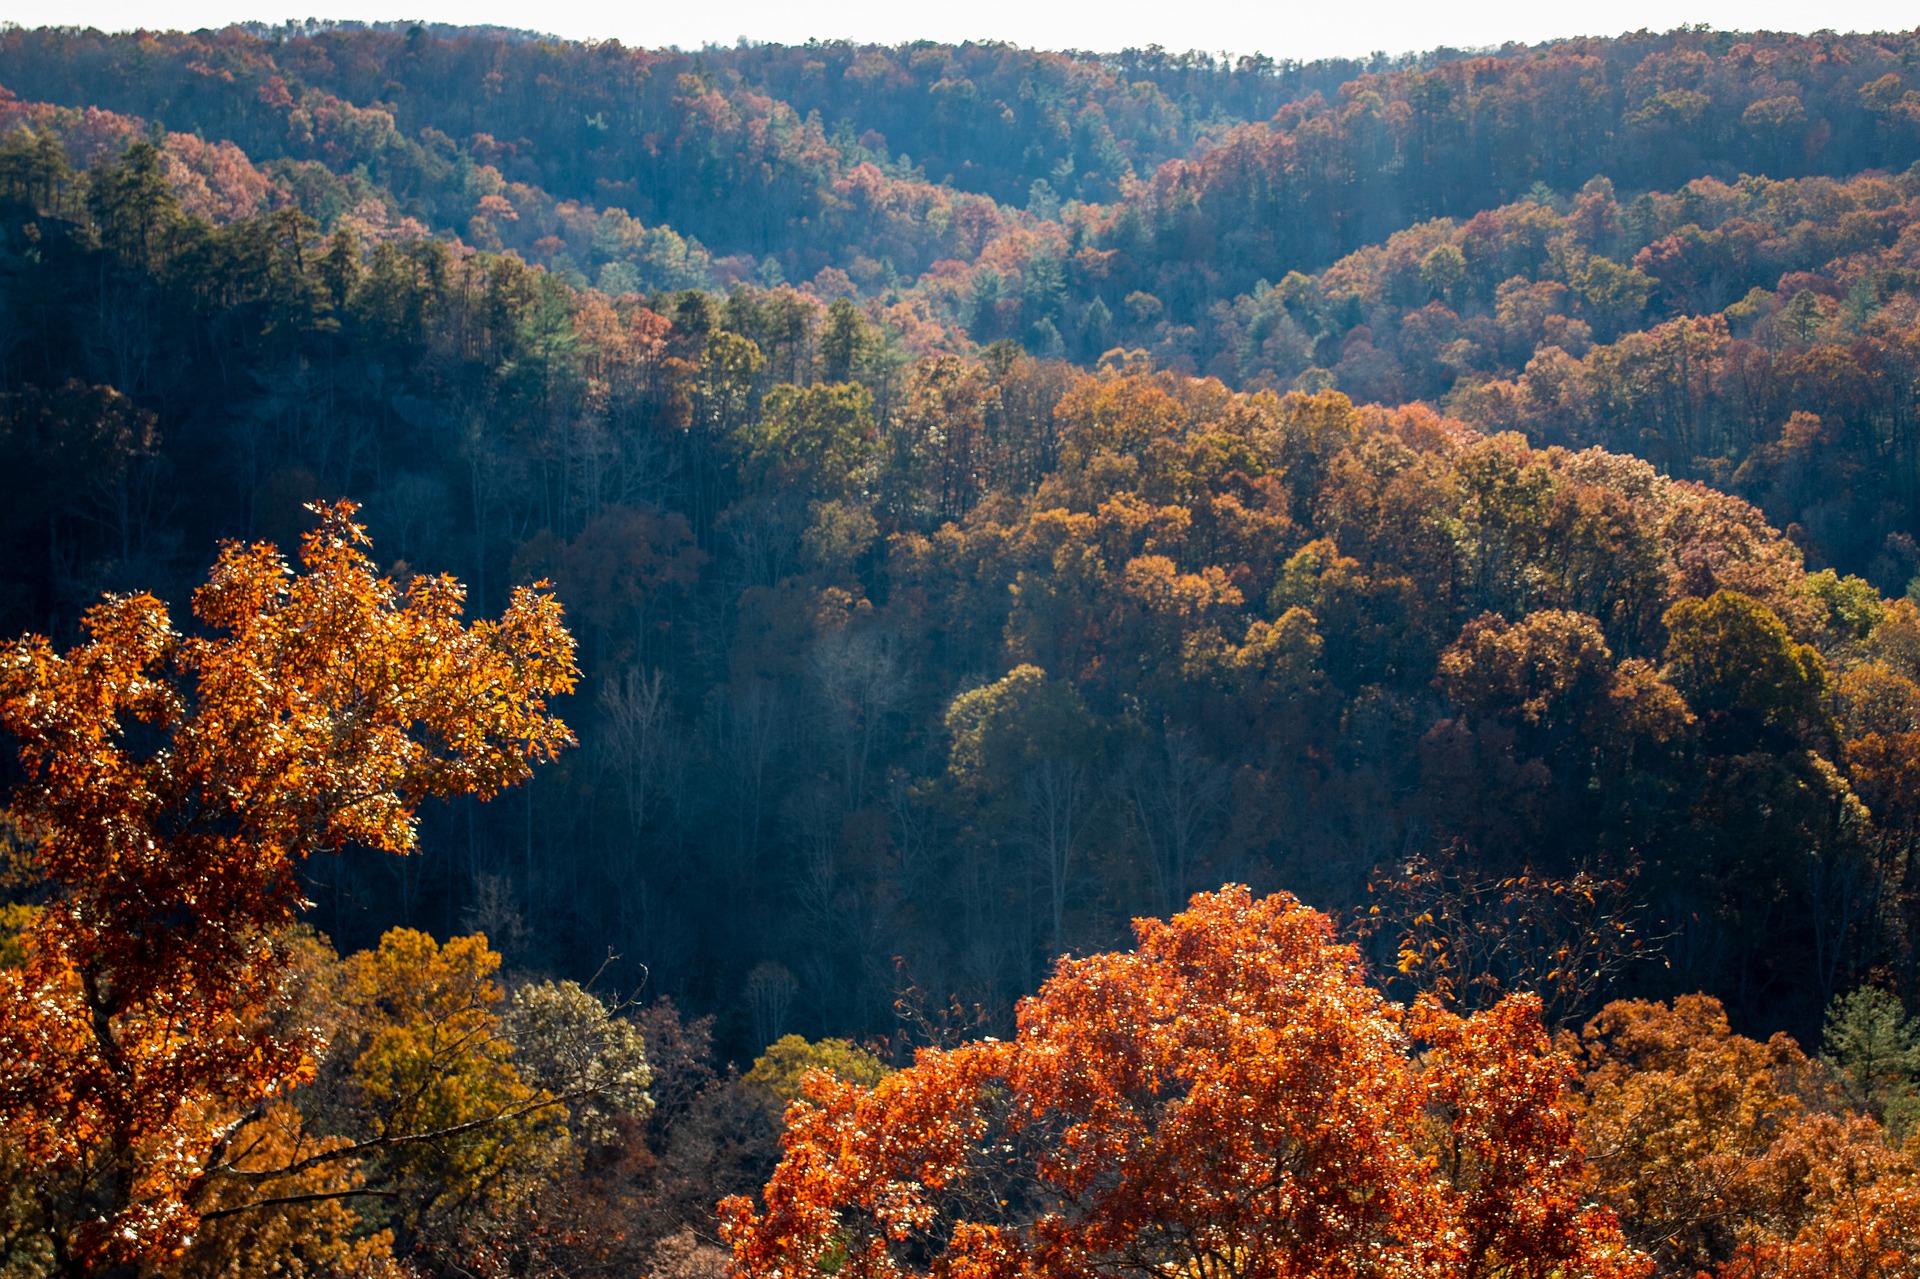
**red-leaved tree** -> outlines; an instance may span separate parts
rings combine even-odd
[[[1499,1276],[1627,1279],[1648,1274],[1649,1262],[1625,1243],[1610,1212],[1583,1204],[1568,1063],[1553,1051],[1532,997],[1515,997],[1466,1019],[1429,1004],[1402,1010],[1366,984],[1354,948],[1336,942],[1331,920],[1283,893],[1255,902],[1244,887],[1199,896],[1172,922],[1137,922],[1139,950],[1070,960],[1020,1010],[1016,1037],[921,1053],[915,1065],[867,1089],[818,1074],[789,1113],[784,1157],[759,1206],[737,1197],[720,1206],[738,1275],[752,1279],[825,1271],[859,1279],[914,1275],[1074,1277],[1119,1272],[1190,1276]]]

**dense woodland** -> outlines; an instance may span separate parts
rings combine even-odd
[[[0,1266],[6,1274],[419,1275],[1090,1273],[1407,1274],[1910,1275],[1919,1248],[1920,838],[1920,35],[1667,33],[1321,64],[923,44],[634,50],[495,31],[314,25],[179,34],[0,29],[0,633],[26,634],[0,669],[11,868],[0,874],[0,997],[40,1010],[0,1030]],[[1256,1126],[1299,1164],[1298,1187],[1267,1190],[1227,1136]],[[1358,1108],[1324,1141],[1320,1062]]]

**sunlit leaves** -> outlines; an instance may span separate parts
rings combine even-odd
[[[376,575],[349,502],[318,509],[319,527],[304,539],[297,573],[270,546],[227,544],[193,602],[199,629],[183,635],[152,595],[112,596],[85,616],[86,642],[63,655],[38,636],[18,640],[0,655],[0,721],[17,738],[27,783],[14,799],[49,898],[25,934],[27,965],[0,973],[0,1125],[41,1189],[49,1229],[67,1255],[97,1263],[167,1255],[187,1239],[216,1153],[250,1109],[308,1074],[317,1034],[274,1017],[288,1003],[289,950],[279,935],[301,905],[298,859],[353,843],[404,854],[415,846],[414,808],[426,796],[492,795],[573,740],[547,701],[574,686],[573,647],[552,597],[522,589],[499,620],[462,623],[463,590],[449,578],[417,577],[404,592]]]
[[[416,930],[392,929],[376,949],[347,958],[341,1002],[361,1028],[350,1073],[379,1137],[450,1131],[455,1135],[431,1142],[397,1147],[386,1155],[392,1179],[424,1188],[428,1198],[468,1198],[511,1168],[552,1159],[563,1111],[538,1106],[547,1097],[515,1068],[513,1042],[503,1032],[501,1006],[506,996],[494,979],[501,960],[481,936],[453,938],[443,946]]]
[[[1666,1273],[1692,1273],[1717,1264],[1721,1279],[1830,1276],[1906,1279],[1920,1250],[1920,1162],[1891,1146],[1879,1125],[1863,1115],[1835,1117],[1824,1073],[1783,1035],[1763,1044],[1732,1033],[1717,1000],[1692,995],[1664,1005],[1640,1001],[1611,1004],[1584,1031],[1579,1123],[1591,1156],[1591,1190],[1618,1213],[1628,1234],[1655,1254]]]
[[[1584,1208],[1577,1189],[1581,1163],[1565,1087],[1571,1068],[1551,1051],[1531,1000],[1512,1000],[1465,1020],[1432,1006],[1407,1014],[1364,984],[1355,952],[1335,942],[1330,922],[1283,893],[1256,903],[1243,888],[1199,897],[1171,923],[1138,922],[1140,950],[1064,961],[1053,979],[1021,1007],[1016,1038],[921,1052],[916,1064],[868,1089],[817,1075],[790,1114],[785,1159],[766,1190],[764,1211],[739,1198],[721,1205],[739,1274],[765,1277],[831,1264],[859,1276],[926,1274],[1079,1276],[1128,1266],[1191,1275],[1644,1275],[1646,1262],[1623,1244],[1608,1213]]]

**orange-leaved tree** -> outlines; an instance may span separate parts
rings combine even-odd
[[[494,794],[573,741],[548,700],[575,685],[573,645],[551,596],[522,589],[497,621],[462,622],[463,589],[449,577],[417,577],[402,591],[376,573],[351,503],[315,507],[320,526],[303,540],[297,573],[271,545],[227,544],[193,602],[196,633],[177,631],[163,602],[147,594],[110,597],[85,614],[86,641],[62,655],[43,637],[25,637],[0,652],[0,723],[17,738],[26,779],[12,806],[30,834],[45,903],[22,938],[25,964],[0,972],[0,1132],[31,1185],[55,1273],[89,1274],[161,1260],[186,1246],[209,1188],[225,1169],[233,1136],[312,1070],[317,1033],[282,1016],[290,1002],[286,929],[303,903],[298,865],[304,856],[353,844],[405,854],[415,846],[415,807],[426,797]]]
[[[1579,1102],[1593,1194],[1617,1213],[1628,1236],[1643,1242],[1665,1275],[1717,1274],[1724,1279],[1905,1279],[1920,1277],[1920,1138],[1897,1150],[1881,1126],[1866,1114],[1837,1114],[1832,1075],[1783,1034],[1763,1043],[1735,1034],[1718,1000],[1695,994],[1664,1004],[1638,1000],[1610,1003],[1583,1031]]]
[[[1255,902],[1244,887],[1199,896],[1172,922],[1138,922],[1139,950],[1070,960],[1020,1010],[1015,1038],[921,1052],[914,1066],[867,1088],[818,1074],[789,1112],[784,1156],[759,1205],[734,1197],[720,1206],[737,1274],[755,1279],[823,1271],[860,1279],[936,1273],[975,1276],[1077,1276],[1124,1271],[1206,1279],[1248,1276],[1645,1276],[1648,1261],[1626,1245],[1610,1212],[1583,1205],[1568,1063],[1554,1052],[1531,997],[1515,997],[1467,1019],[1430,1004],[1403,1010],[1366,985],[1355,949],[1336,942],[1332,921],[1283,893]]]

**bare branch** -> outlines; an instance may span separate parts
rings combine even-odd
[[[337,1191],[317,1192],[267,1198],[236,1206],[224,1208],[201,1214],[199,1219],[206,1221],[237,1215],[263,1208],[303,1204],[355,1197],[368,1197],[388,1199],[398,1199],[398,1192],[362,1188]]]

